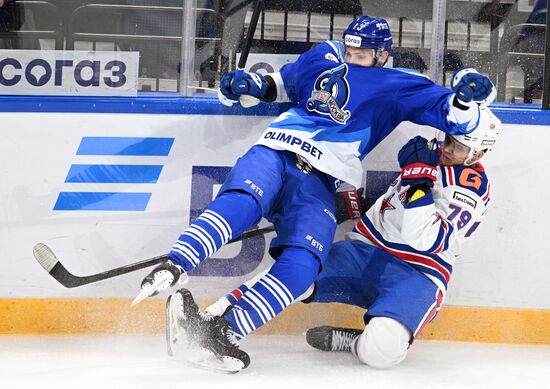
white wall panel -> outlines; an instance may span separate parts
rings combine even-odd
[[[76,274],[85,275],[102,271],[166,252],[189,221],[191,196],[200,194],[192,177],[193,166],[230,167],[254,142],[272,118],[246,116],[25,113],[1,113],[2,130],[0,179],[0,247],[2,270],[0,297],[105,297],[128,298],[136,294],[140,280],[148,271],[143,271],[84,287],[66,290],[44,272],[31,255],[35,242],[45,242],[55,251],[68,269]],[[473,236],[456,265],[447,301],[451,305],[550,309],[550,284],[547,280],[550,242],[546,221],[550,219],[550,212],[545,202],[550,155],[547,151],[550,140],[550,128],[542,126],[505,125],[498,148],[483,161],[492,181],[491,202],[485,220]],[[53,211],[56,201],[61,191],[149,192],[151,196],[145,211]],[[116,164],[163,165],[158,182],[145,184],[97,183],[65,183],[71,164]],[[175,139],[168,156],[120,156],[76,155],[83,137],[166,137]],[[396,152],[404,142],[420,131],[426,137],[433,137],[436,131],[405,124],[371,153],[365,164],[368,171],[397,171]],[[245,250],[240,242],[224,249],[215,256],[222,267],[246,262],[260,270],[272,263],[265,253],[270,236],[266,240],[250,242]],[[201,298],[216,298],[244,280],[247,275],[237,275],[232,277],[192,276],[191,286]]]

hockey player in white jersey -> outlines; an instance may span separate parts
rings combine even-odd
[[[487,108],[482,107],[482,118],[479,128],[469,135],[447,135],[441,148],[435,151],[424,138],[417,136],[404,145],[397,156],[403,172],[357,223],[352,232],[346,234],[346,240],[334,243],[323,269],[313,287],[297,300],[308,303],[340,303],[354,305],[368,310],[364,316],[365,329],[358,329],[324,326],[308,329],[305,340],[313,347],[325,351],[350,351],[362,362],[375,368],[386,368],[396,365],[404,359],[413,340],[427,323],[434,319],[442,304],[455,261],[459,257],[462,245],[477,229],[487,209],[490,187],[485,170],[479,161],[495,144],[499,135],[501,123]],[[255,277],[204,310],[211,315],[220,315],[238,300],[259,277]]]
[[[324,351],[351,351],[362,362],[373,367],[386,368],[400,363],[405,357],[412,342],[426,324],[434,319],[442,304],[455,261],[460,254],[462,245],[477,229],[486,211],[489,202],[490,184],[484,169],[479,161],[483,155],[494,147],[500,130],[500,121],[486,108],[482,108],[482,124],[469,135],[446,135],[444,143],[439,152],[430,150],[425,139],[417,137],[408,142],[401,150],[398,157],[402,171],[401,175],[375,203],[343,241],[334,244],[324,269],[315,283],[315,292],[305,300],[312,302],[338,302],[359,306],[368,310],[364,316],[365,328],[361,330],[323,326],[309,329],[305,336],[310,345]]]
[[[274,224],[277,234],[270,247],[270,254],[276,261],[272,267],[225,316],[204,324],[200,338],[203,346],[222,360],[238,361],[243,368],[249,365],[249,356],[238,347],[236,342],[280,313],[310,286],[323,266],[331,246],[336,228],[334,194],[340,182],[344,181],[356,187],[360,187],[362,175],[361,160],[400,123],[407,120],[432,126],[450,134],[468,134],[478,127],[480,116],[479,104],[494,100],[495,90],[490,80],[469,68],[456,75],[452,91],[431,82],[427,77],[409,71],[383,68],[393,41],[386,20],[363,16],[352,23],[343,34],[343,41],[327,41],[302,54],[296,62],[286,65],[278,72],[267,76],[239,71],[230,72],[222,78],[220,87],[221,101],[227,104],[239,103],[249,106],[259,101],[291,101],[296,105],[272,122],[254,146],[238,160],[213,202],[182,234],[169,253],[171,260],[155,268],[144,280],[136,302],[170,287],[231,239],[240,235],[264,217]]]

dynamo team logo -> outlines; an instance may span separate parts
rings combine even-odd
[[[346,63],[342,65],[324,72],[318,77],[315,83],[315,89],[307,103],[307,110],[314,111],[325,115],[329,115],[333,120],[344,125],[350,116],[350,112],[343,109],[347,103],[349,98],[349,85],[345,77],[348,70]]]

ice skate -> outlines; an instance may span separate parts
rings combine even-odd
[[[203,367],[228,373],[235,373],[247,367],[250,363],[250,359],[247,353],[240,349],[235,339],[229,324],[224,318],[216,316],[209,316],[207,321],[204,322],[206,331],[202,332],[199,342],[201,350],[211,355],[211,358],[203,359]]]
[[[227,321],[221,317],[214,316],[206,312],[199,312],[191,292],[186,289],[179,289],[168,298],[166,306],[166,329],[167,351],[170,356],[179,355],[187,362],[199,368],[229,373],[235,373],[247,367],[250,363],[250,359],[247,353],[239,349]]]
[[[347,328],[324,326],[320,326],[309,329],[306,333],[306,340],[308,344],[314,348],[324,351],[351,351],[351,345],[354,339],[362,333],[362,330]]]
[[[197,347],[196,341],[199,339],[197,333],[200,320],[198,312],[198,308],[190,292],[186,289],[181,288],[168,297],[166,305],[166,331],[167,351],[169,356],[174,356],[179,349]]]

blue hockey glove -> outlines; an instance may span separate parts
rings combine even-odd
[[[228,73],[223,76],[220,82],[220,93],[219,97],[221,102],[225,105],[233,105],[236,101],[240,101],[241,105],[246,108],[258,104],[260,100],[264,98],[267,92],[268,85],[264,77],[259,74],[246,72],[242,70],[236,70]]]
[[[424,138],[420,136],[416,136],[407,142],[401,149],[398,154],[398,158],[399,164],[402,169],[401,178],[401,182],[403,186],[412,185],[419,185],[426,184],[432,188],[437,177],[437,171],[436,167],[440,158],[438,151],[433,149],[428,145],[428,141]]]
[[[462,68],[455,71],[451,80],[451,89],[456,95],[460,102],[466,103],[473,102],[482,105],[488,105],[493,102],[496,96],[496,89],[490,79],[486,76],[479,74],[474,68]]]

